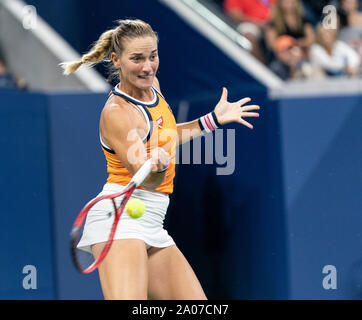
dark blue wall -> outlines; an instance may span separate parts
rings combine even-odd
[[[284,99],[280,101],[280,116],[281,146],[283,169],[283,180],[285,200],[287,233],[290,298],[297,299],[362,299],[362,267],[362,235],[361,231],[362,223],[362,148],[361,139],[362,119],[361,96],[314,98]],[[334,265],[337,270],[337,290],[325,290],[322,286],[322,270],[325,265]]]
[[[0,299],[55,299],[54,244],[54,236],[52,226],[51,201],[52,195],[49,176],[50,164],[49,157],[48,112],[47,96],[40,94],[29,94],[12,91],[0,91],[0,142],[2,153],[0,160],[1,175],[0,186],[0,250],[2,254],[2,261],[0,269]],[[27,265],[34,265],[37,269],[37,290],[24,290],[23,285],[23,278],[28,274],[23,274],[23,268]]]
[[[265,90],[240,89],[229,93],[229,101],[236,101],[246,96],[252,97],[252,103],[262,105],[261,118],[249,120],[255,126],[254,131],[240,125],[231,124],[225,127],[223,143],[226,147],[226,130],[235,130],[235,172],[231,175],[216,175],[216,168],[220,166],[214,157],[214,165],[180,165],[178,169],[177,183],[169,216],[169,229],[176,239],[180,239],[179,247],[186,252],[210,298],[248,299],[283,298],[287,297],[287,272],[286,268],[284,218],[281,208],[282,196],[280,181],[280,166],[279,157],[277,104],[269,100]],[[219,100],[219,91],[208,97],[199,97],[189,101],[190,107],[188,120],[195,119],[208,112]],[[224,147],[225,156],[228,150]],[[189,147],[192,151],[193,144]]]
[[[88,201],[99,193],[106,179],[106,163],[99,144],[99,132],[98,125],[100,113],[107,98],[107,94],[87,94],[48,95],[48,109],[50,126],[49,133],[51,140],[50,150],[51,160],[51,183],[53,194],[53,203],[54,231],[55,240],[54,247],[56,254],[56,273],[57,299],[96,299],[103,298],[97,277],[97,272],[86,276],[80,275],[74,268],[70,259],[69,250],[69,233],[73,222],[77,214]]]
[[[247,91],[231,91],[228,99],[232,101],[246,95],[262,106],[261,117],[253,120],[254,131],[242,126],[229,125],[224,129],[235,129],[236,137],[235,170],[232,175],[216,175],[217,163],[206,165],[178,165],[175,187],[165,225],[195,270],[209,298],[248,299],[350,299],[361,298],[361,202],[362,179],[360,134],[362,114],[360,108],[361,97],[310,98],[269,100],[265,91],[258,89]],[[1,195],[2,204],[0,230],[2,251],[6,257],[6,263],[0,264],[1,284],[1,299],[101,299],[102,295],[96,271],[93,275],[80,275],[73,268],[69,254],[69,231],[74,218],[84,204],[101,190],[106,178],[106,163],[99,145],[98,128],[99,115],[107,94],[47,94],[4,92],[0,93],[1,145],[4,155],[1,159],[2,176]],[[209,111],[218,101],[219,93],[188,100],[189,108],[188,121]],[[22,286],[22,268],[28,264],[36,266],[38,273],[38,290],[24,290]],[[324,290],[322,268],[326,265],[334,265],[338,271],[337,290]],[[178,101],[170,101],[174,114],[178,115]]]

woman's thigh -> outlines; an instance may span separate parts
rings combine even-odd
[[[203,290],[193,270],[182,253],[175,244],[165,248],[151,248],[148,252],[148,291],[150,299],[192,300],[202,300],[207,299]]]
[[[148,279],[147,264],[147,253],[144,241],[137,239],[123,239],[119,240],[114,240],[108,253],[103,261],[98,268],[99,276],[103,293],[105,299],[132,299],[147,299],[147,283]],[[99,255],[103,244],[96,244],[92,246],[92,250],[95,257]]]

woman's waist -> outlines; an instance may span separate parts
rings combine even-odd
[[[108,173],[107,184],[113,184],[125,187],[131,180],[133,176],[129,172],[127,169],[123,170],[115,170],[109,166],[107,169]],[[153,192],[166,195],[173,193],[173,181],[175,174],[175,169],[173,164],[170,165],[167,171],[166,176],[164,180]],[[136,189],[137,190],[149,191],[141,186]]]
[[[146,201],[150,200],[159,201],[164,201],[169,200],[169,194],[165,192],[151,191],[147,190],[143,188],[142,189],[138,187],[134,191],[132,196],[137,197],[139,197],[145,199]],[[101,194],[102,193],[113,193],[122,192],[126,186],[126,184],[121,184],[117,183],[107,182],[103,187]]]

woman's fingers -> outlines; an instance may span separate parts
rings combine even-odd
[[[226,88],[224,87],[223,86],[222,93],[222,94],[220,98],[219,103],[222,102],[227,102],[227,98],[228,92]]]
[[[253,110],[259,110],[260,108],[260,106],[256,105],[247,105],[249,106],[245,106],[240,109],[243,111],[243,112]]]
[[[152,167],[151,171],[153,172],[158,171],[165,169],[169,165],[170,157],[168,153],[163,148],[157,147],[151,151],[152,163]]]
[[[241,115],[241,117],[259,117],[259,113],[249,112],[242,112]]]
[[[241,118],[240,119],[238,122],[246,126],[251,129],[253,129],[253,127],[250,123],[246,121]]]
[[[224,86],[222,93],[222,97],[221,98],[226,101],[227,101],[228,92],[226,88]]]
[[[251,101],[251,98],[249,97],[245,97],[247,98],[244,98],[238,101],[237,103],[240,107],[241,106],[250,101]]]

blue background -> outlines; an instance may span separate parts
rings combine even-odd
[[[228,176],[216,176],[217,165],[178,165],[175,186],[165,224],[167,229],[194,269],[209,298],[236,299],[362,299],[362,267],[362,161],[361,131],[362,127],[361,95],[345,95],[326,97],[303,97],[270,99],[265,88],[205,39],[157,1],[123,1],[107,6],[96,1],[54,1],[36,0],[27,2],[35,5],[39,14],[81,53],[86,52],[90,44],[118,18],[135,17],[148,21],[159,34],[160,64],[158,75],[162,91],[177,116],[181,100],[191,106],[186,120],[192,120],[211,111],[220,98],[222,86],[229,88],[229,102],[248,96],[261,107],[260,118],[252,120],[254,131],[240,125],[230,124],[225,129],[235,129],[235,172]],[[0,299],[103,299],[97,274],[81,275],[74,270],[69,254],[69,232],[74,219],[85,203],[98,194],[106,180],[106,163],[99,142],[99,116],[108,93],[61,93],[0,91],[0,145],[2,152],[0,159],[1,177],[0,249],[6,261],[0,264]],[[325,290],[322,286],[324,265],[334,265],[337,270],[337,290]],[[25,276],[22,271],[27,264],[37,267],[37,290],[25,290],[21,284]],[[106,68],[99,66],[98,70],[104,73]]]
[[[224,129],[235,129],[235,173],[226,176],[216,175],[217,163],[206,165],[178,165],[175,186],[165,225],[195,270],[209,298],[246,299],[361,299],[361,264],[362,150],[360,142],[361,120],[360,96],[269,100],[264,90],[248,92],[262,106],[261,117],[253,121],[255,129],[230,124]],[[107,94],[50,94],[7,91],[0,94],[1,147],[3,151],[1,162],[2,173],[1,248],[8,260],[0,266],[1,281],[0,298],[8,299],[102,299],[97,273],[82,276],[76,272],[71,263],[69,252],[69,231],[74,218],[86,202],[100,191],[106,179],[106,163],[99,144],[98,127],[99,116]],[[189,101],[188,121],[206,113],[218,100],[216,95]],[[22,286],[22,268],[28,264],[36,266],[38,273],[38,290],[24,290]],[[325,265],[334,265],[337,269],[337,290],[325,290],[322,286],[323,275],[322,270]],[[230,94],[231,101],[247,93],[241,91]],[[175,101],[171,106],[176,115],[179,110]],[[226,143],[226,130],[224,130],[224,146]]]

